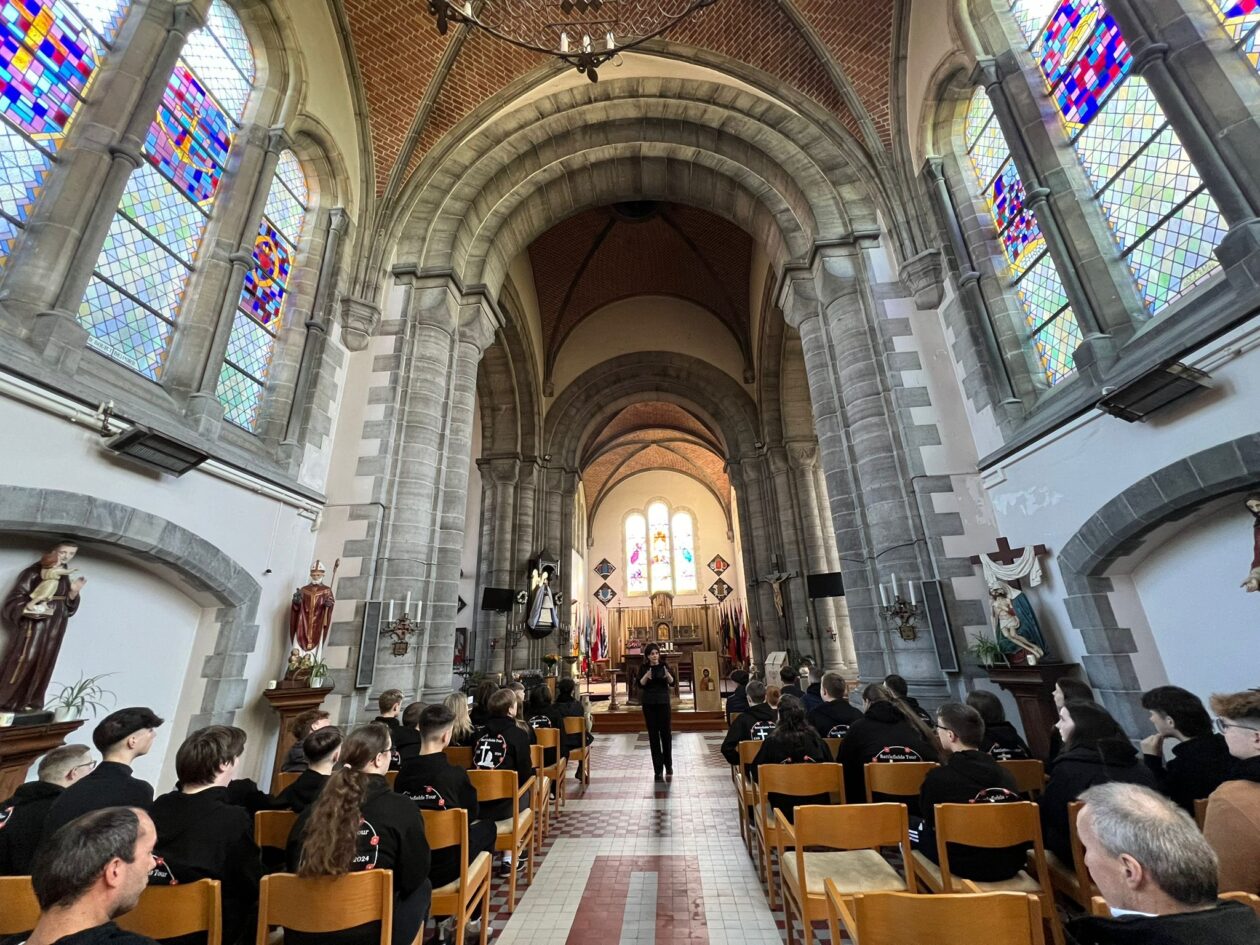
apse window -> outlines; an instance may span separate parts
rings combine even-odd
[[[652,593],[696,593],[697,581],[694,518],[690,512],[680,510],[672,511],[664,501],[655,501],[643,512],[633,512],[624,519],[624,535],[626,551],[626,591],[629,596],[642,596]]]

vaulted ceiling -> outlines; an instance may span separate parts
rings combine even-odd
[[[371,139],[375,193],[397,192],[438,140],[482,102],[532,71],[549,64],[543,57],[516,49],[476,31],[452,28],[446,37],[437,34],[426,0],[329,0],[348,38]],[[721,0],[696,14],[668,35],[669,42],[694,47],[751,66],[818,104],[874,152],[889,148],[892,129],[891,108],[893,56],[899,0]]]

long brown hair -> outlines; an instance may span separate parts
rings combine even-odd
[[[343,742],[340,755],[341,766],[334,770],[311,809],[306,825],[298,868],[299,877],[338,876],[348,873],[356,852],[361,806],[370,778],[364,770],[378,755],[391,749],[390,731],[384,724],[374,722],[354,730]]]

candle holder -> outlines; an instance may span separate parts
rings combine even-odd
[[[412,622],[408,615],[405,611],[398,619],[386,624],[381,636],[387,636],[393,639],[391,650],[392,655],[396,657],[403,657],[409,652],[409,638],[413,633],[422,632],[422,628]]]
[[[911,641],[917,639],[917,630],[914,620],[922,614],[918,603],[906,600],[898,595],[894,595],[891,603],[881,605],[880,612],[886,618],[896,623],[899,634],[904,641]]]

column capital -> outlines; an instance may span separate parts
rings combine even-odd
[[[350,216],[348,212],[344,207],[337,206],[330,209],[329,214],[329,231],[338,235],[344,235],[350,224]]]
[[[789,464],[794,470],[803,470],[812,469],[817,466],[819,457],[819,448],[817,442],[794,441],[786,444],[786,451]]]
[[[971,83],[983,86],[990,95],[994,95],[994,88],[1000,85],[1002,77],[997,60],[989,57],[982,57],[977,60],[970,76]]]
[[[267,130],[265,149],[270,153],[278,154],[293,147],[293,141],[287,130],[281,126],[274,126]]]
[[[381,307],[369,300],[347,296],[342,296],[341,303],[342,339],[347,349],[353,352],[365,350],[369,340],[376,333],[382,318]]]
[[[173,6],[167,32],[180,35],[184,40],[193,32],[205,26],[208,18],[208,5],[204,8],[193,2],[178,2]]]
[[[943,299],[944,291],[944,272],[941,252],[934,247],[904,261],[899,268],[898,277],[912,294],[915,301],[916,308],[920,310],[929,310],[937,308]]]
[[[519,483],[521,472],[521,461],[515,457],[498,457],[496,458],[478,458],[477,465],[484,477],[496,485],[513,485]]]

